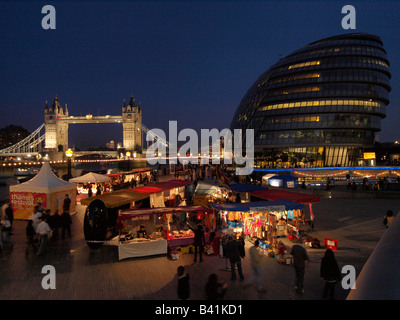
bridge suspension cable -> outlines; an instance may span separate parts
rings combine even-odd
[[[0,150],[0,155],[8,155],[23,154],[36,153],[41,151],[42,143],[45,138],[45,134],[41,134],[41,132],[44,127],[44,123],[28,136],[15,144],[8,147]]]

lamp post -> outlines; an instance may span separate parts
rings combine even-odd
[[[130,162],[131,152],[129,151],[126,152],[127,164],[127,170],[129,173],[130,169]]]
[[[73,151],[70,149],[68,149],[65,153],[65,154],[67,157],[67,169],[68,171],[67,176],[67,180],[71,179],[71,159],[73,155]]]

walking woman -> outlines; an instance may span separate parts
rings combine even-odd
[[[331,249],[327,249],[323,258],[322,257],[320,272],[321,279],[325,280],[325,285],[323,293],[323,297],[326,298],[329,296],[330,301],[335,299],[334,294],[335,296],[335,288],[336,284],[340,281],[341,277],[341,273],[333,252]]]

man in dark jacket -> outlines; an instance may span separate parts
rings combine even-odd
[[[68,194],[65,194],[65,197],[63,203],[63,210],[64,212],[68,212],[69,214],[70,210],[71,199],[70,199]]]
[[[190,294],[190,287],[189,280],[190,278],[188,273],[184,272],[184,268],[183,266],[179,266],[177,271],[178,277],[178,295],[179,299],[183,300],[187,300],[189,298]]]
[[[241,244],[237,241],[231,236],[228,237],[228,241],[224,246],[224,253],[225,257],[229,259],[231,266],[231,280],[236,280],[236,274],[235,269],[237,265],[238,271],[238,272],[241,282],[244,278],[243,273],[242,274],[241,258],[243,258],[243,254],[241,254],[242,250],[240,248]]]
[[[71,237],[71,227],[72,221],[69,212],[64,211],[62,215],[61,216],[62,235],[62,239],[66,238],[65,237],[65,231],[67,231],[69,237]]]
[[[303,294],[304,278],[306,266],[308,267],[309,262],[309,258],[305,248],[303,247],[302,242],[303,242],[301,236],[299,239],[299,243],[295,244],[292,248],[291,253],[294,259],[294,266],[296,278],[296,292],[299,296]]]
[[[205,238],[203,228],[201,224],[199,224],[197,229],[192,231],[194,231],[194,242],[193,244],[195,248],[194,258],[194,262],[198,261],[197,260],[197,252],[199,252],[199,261],[202,262],[202,255],[204,248],[205,242]]]
[[[8,205],[6,209],[5,210],[5,214],[10,222],[11,225],[10,230],[10,235],[12,235],[12,229],[14,217],[12,206],[11,202],[10,204],[9,202]]]

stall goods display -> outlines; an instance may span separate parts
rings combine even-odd
[[[191,230],[182,230],[176,231],[176,230],[169,233],[170,237],[170,239],[178,238],[193,237],[194,237],[194,232]]]

